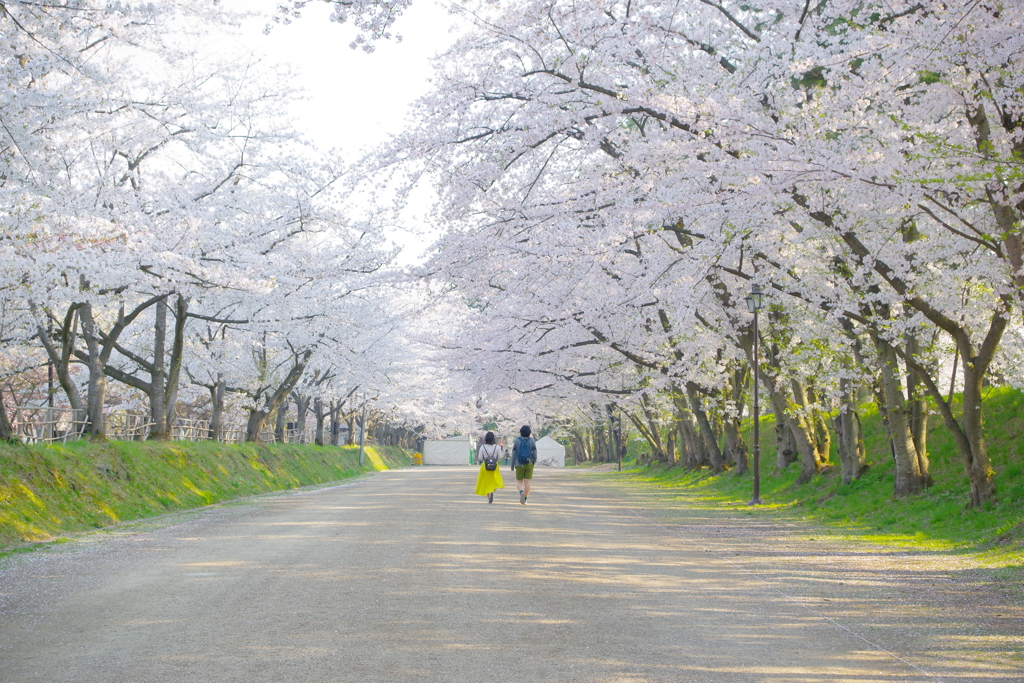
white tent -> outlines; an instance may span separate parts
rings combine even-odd
[[[467,434],[462,436],[452,437],[443,440],[425,441],[423,445],[423,465],[470,465],[471,440]]]
[[[536,441],[537,455],[537,465],[541,465],[559,467],[564,467],[565,463],[565,448],[560,444],[549,436],[546,436]]]

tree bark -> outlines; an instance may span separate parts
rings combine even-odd
[[[625,410],[621,410],[641,434],[651,448],[651,458],[661,461],[665,459],[664,450],[659,427],[649,404],[649,400],[642,394],[641,399],[641,408],[644,414],[642,420],[640,416]],[[614,430],[609,422],[608,431],[609,436],[608,440],[609,446],[607,461],[617,461],[615,447],[616,449]]]
[[[276,414],[275,428],[274,432],[275,442],[280,444],[285,443],[285,438],[286,416],[288,404],[287,400],[283,400],[278,407]]]
[[[826,428],[819,424],[817,414],[808,414],[811,409],[806,384],[797,380],[791,380],[792,395],[795,404],[790,420],[801,461],[801,473],[796,483],[807,483],[816,475],[827,460],[827,455],[830,444],[830,438]]]
[[[993,310],[984,339],[978,347],[972,340],[972,331],[961,322],[943,313],[912,291],[909,285],[889,266],[862,243],[853,231],[844,231],[839,234],[862,264],[868,264],[904,301],[904,305],[911,307],[948,334],[956,343],[963,365],[964,386],[962,424],[958,424],[948,404],[925,369],[909,355],[904,358],[908,364],[915,365],[930,394],[934,399],[947,426],[952,433],[965,463],[971,492],[971,504],[977,506],[993,500],[996,492],[994,476],[983,435],[981,409],[983,383],[1009,321],[1008,312],[1014,303],[1008,294],[1000,294],[998,303]]]
[[[982,405],[982,395],[985,374],[993,359],[998,342],[1008,322],[1006,318],[997,313],[979,352],[975,353],[964,332],[957,341],[961,343],[962,372],[964,387],[962,398],[963,410],[962,420],[959,424],[953,414],[951,405],[943,398],[939,389],[926,373],[922,374],[925,385],[936,403],[947,427],[953,435],[965,465],[970,486],[970,500],[972,506],[978,506],[994,500],[996,491],[995,479],[983,434]]]
[[[103,436],[97,436],[94,431],[88,432],[96,438],[105,438],[105,423],[102,417],[102,406],[105,400],[106,376],[145,392],[150,399],[152,409],[154,382],[146,382],[109,364],[110,357],[115,349],[151,374],[163,371],[154,364],[119,346],[118,340],[123,332],[140,314],[153,305],[164,303],[167,295],[157,295],[135,307],[127,316],[122,305],[116,320],[108,332],[104,333],[95,322],[91,304],[79,304],[79,311],[86,348],[86,353],[70,346],[70,354],[85,363],[90,370],[89,390],[86,401],[86,413],[87,429],[93,430],[94,419],[99,419]],[[166,431],[166,396],[164,383],[160,381],[158,399],[162,402],[157,411],[163,415],[163,421],[154,421],[153,430],[158,434]],[[155,342],[159,341],[159,348],[162,352],[165,335],[165,330],[155,335]],[[97,371],[105,375],[103,379],[93,377]],[[87,290],[90,286],[83,280],[82,289]],[[94,414],[98,404],[99,415]],[[163,363],[163,353],[158,359]],[[95,400],[90,396],[97,392]]]
[[[685,386],[691,412],[696,419],[700,438],[709,460],[709,465],[714,473],[721,473],[724,468],[724,459],[715,434],[711,424],[700,400],[699,388],[694,382],[688,381]]]
[[[894,493],[897,497],[917,494],[926,487],[926,481],[920,469],[920,462],[908,420],[909,410],[907,406],[900,377],[897,355],[893,346],[880,337],[877,333],[872,332],[871,337],[876,349],[881,391],[885,406],[885,414],[888,421],[891,443],[893,449],[895,476]]]
[[[909,413],[908,417],[910,432],[913,439],[918,460],[918,466],[926,487],[932,485],[933,481],[930,475],[930,465],[927,453],[927,441],[928,407],[922,390],[923,381],[920,372],[914,368],[913,362],[906,365],[907,374],[907,402],[909,406]],[[908,356],[919,358],[921,350],[917,335],[909,333],[905,336],[905,349]]]
[[[863,441],[860,422],[856,409],[857,403],[857,390],[852,381],[846,377],[840,379],[840,390],[843,397],[838,415],[835,419],[835,423],[837,435],[837,448],[840,460],[841,474],[841,482],[846,485],[861,477],[867,469],[866,451]]]
[[[332,402],[330,412],[330,442],[332,446],[340,446],[341,422],[341,418],[340,414],[342,409],[341,405]],[[353,430],[350,426],[349,433],[351,434]]]
[[[306,420],[310,402],[310,397],[301,395],[297,392],[293,392],[292,397],[295,403],[296,409],[296,432],[298,437],[297,442],[302,444],[306,444]]]
[[[785,466],[798,460],[801,464],[801,473],[797,478],[797,483],[805,483],[811,480],[818,470],[817,450],[811,429],[806,420],[794,403],[794,410],[789,409],[790,397],[780,386],[771,373],[760,373],[776,418],[776,436],[777,444],[780,449],[777,458],[777,464]],[[781,416],[782,431],[779,430],[779,420]]]
[[[776,465],[776,471],[782,471],[799,459],[796,442],[786,416],[784,400],[784,396],[780,397],[770,391],[768,392],[769,405],[773,413],[775,421]]]
[[[165,348],[168,308],[165,297],[157,302],[155,310],[153,358],[150,375],[150,388],[149,392],[152,424],[149,435],[149,439],[156,440],[167,440],[169,436],[167,427],[166,380],[165,358],[166,354]]]
[[[348,431],[346,442],[348,446],[352,446],[356,445],[356,432],[355,428],[356,422],[355,413],[349,416],[347,421]],[[339,413],[342,407],[339,406]]]
[[[184,355],[185,330],[187,321],[189,299],[178,295],[175,307],[175,326],[171,354],[166,377],[165,403],[166,407],[166,432],[171,435],[176,417],[176,406]]]
[[[257,442],[266,418],[275,411],[295,387],[302,375],[313,352],[310,348],[300,354],[295,354],[293,358],[293,364],[288,374],[263,406],[256,407],[250,410],[246,430],[246,442]]]
[[[211,417],[209,425],[209,437],[211,441],[220,442],[222,437],[222,425],[226,384],[223,380],[221,375],[218,373],[218,381],[214,384],[208,387],[211,395]]]
[[[103,410],[105,401],[106,383],[106,375],[101,350],[100,333],[93,317],[91,304],[85,304],[80,308],[83,337],[87,347],[86,361],[89,373],[87,397],[86,402],[86,423],[85,433],[89,435],[91,439],[102,440],[106,439],[105,418]]]
[[[689,469],[698,469],[707,465],[708,459],[707,453],[700,438],[697,427],[692,416],[687,412],[680,422],[682,440],[686,443],[686,458],[681,463]]]
[[[83,430],[79,422],[84,420],[86,415],[84,403],[77,384],[70,375],[70,366],[76,344],[76,336],[79,323],[79,310],[82,304],[73,304],[68,308],[61,326],[57,334],[61,347],[59,351],[54,344],[49,331],[43,327],[42,323],[37,323],[36,336],[40,340],[55,371],[58,381],[66,396],[72,411],[72,431],[76,437]]]
[[[681,388],[673,384],[671,391],[673,404],[675,409],[675,425],[679,433],[680,448],[679,465],[690,469],[697,469],[707,464],[707,455],[688,407],[688,398]]]
[[[731,372],[728,377],[728,388],[730,392],[731,403],[735,408],[736,414],[723,416],[726,441],[726,451],[728,459],[732,462],[736,475],[742,475],[749,470],[748,448],[741,431],[741,416],[738,411],[743,404],[746,384],[749,373],[746,367],[742,367]]]
[[[324,446],[325,421],[330,411],[325,411],[322,398],[318,396],[313,399],[313,411],[316,422],[314,441],[315,445],[320,446]]]
[[[4,401],[2,392],[0,392],[0,441],[11,443],[18,443],[14,430],[6,412],[6,407]]]

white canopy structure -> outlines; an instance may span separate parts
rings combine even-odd
[[[462,435],[441,440],[425,441],[423,445],[423,465],[470,465],[471,442],[469,435]]]
[[[546,436],[536,441],[537,455],[537,465],[560,467],[564,467],[565,463],[565,447],[560,444],[549,436]]]

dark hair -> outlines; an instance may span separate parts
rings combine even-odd
[[[485,444],[492,445],[495,443],[495,437],[493,432],[488,431],[485,436]]]
[[[531,428],[525,425],[521,427],[520,431],[520,435],[523,437],[529,437],[531,432]]]

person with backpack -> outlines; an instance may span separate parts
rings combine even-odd
[[[498,461],[501,455],[501,448],[495,442],[495,437],[493,432],[488,431],[485,436],[483,444],[479,446],[476,455],[477,459],[481,464],[476,485],[476,495],[487,496],[488,504],[493,503],[494,491],[499,488],[504,488],[503,480],[498,465]]]
[[[537,457],[536,441],[530,437],[531,431],[530,426],[523,426],[520,431],[520,436],[516,438],[512,448],[512,468],[515,472],[520,496],[520,503],[525,505],[530,491],[530,486]]]

